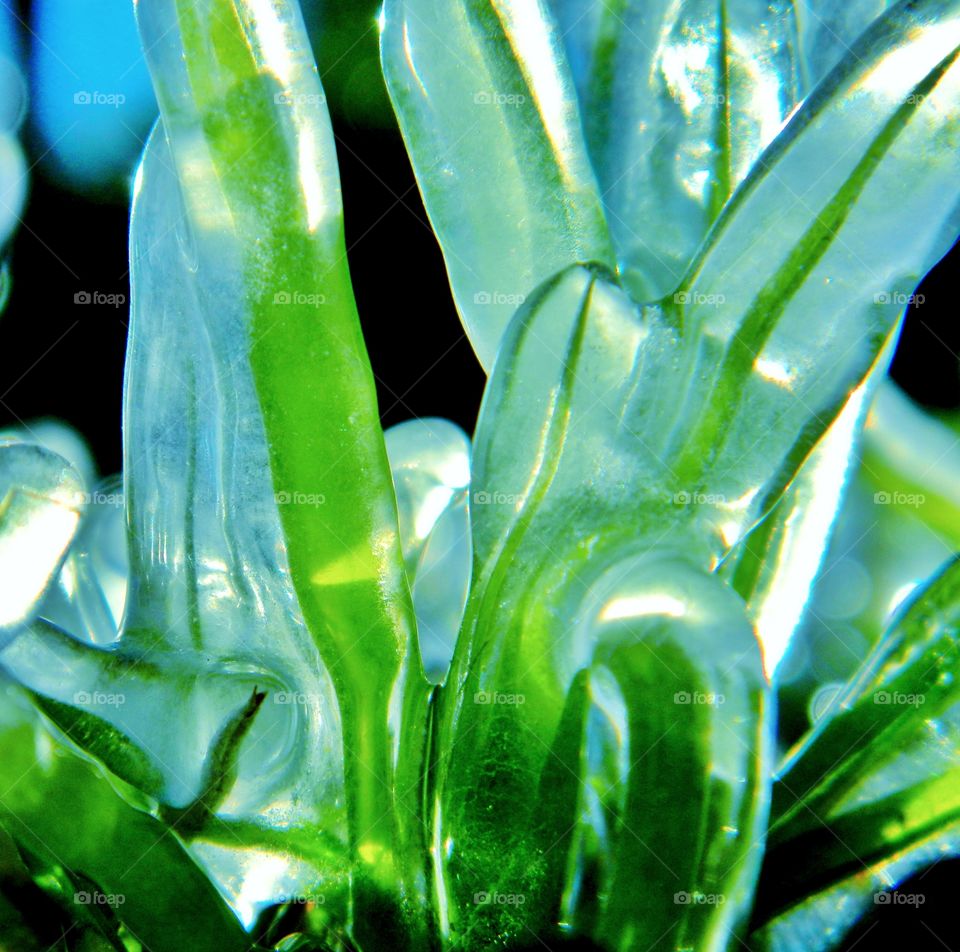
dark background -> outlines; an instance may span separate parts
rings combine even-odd
[[[122,202],[84,198],[60,187],[41,167],[34,169],[29,205],[8,255],[13,282],[10,300],[0,319],[0,427],[49,416],[66,420],[87,437],[103,475],[120,470],[122,374],[128,319],[127,307],[76,305],[73,297],[84,290],[129,297],[127,254],[128,207]],[[344,197],[347,245],[361,319],[377,383],[382,420],[386,427],[415,416],[444,415],[472,432],[485,379],[461,329],[448,288],[441,256],[429,226],[398,131],[343,109],[334,115]],[[920,285],[924,304],[910,308],[891,373],[913,398],[933,410],[960,409],[960,324],[956,302],[957,248]],[[960,863],[945,862],[900,888],[900,893],[923,892],[928,899],[922,908],[883,906],[861,923],[846,944],[846,949],[885,949],[907,940],[913,950],[960,948],[955,912]],[[333,65],[323,73],[326,85],[346,88],[360,71],[369,89],[373,51],[368,37],[353,57],[327,57]],[[27,134],[27,146],[39,153]]]

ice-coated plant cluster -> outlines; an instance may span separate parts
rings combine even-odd
[[[55,424],[0,433],[0,758],[17,781],[0,798],[0,825],[21,871],[98,950],[513,949],[590,942],[602,950],[829,950],[912,874],[960,851],[960,694],[957,690],[960,571],[950,558],[960,534],[955,438],[883,382],[907,299],[958,236],[960,1],[386,0],[380,19],[383,72],[466,332],[489,377],[472,437],[442,418],[412,420],[383,432],[348,269],[335,143],[323,92],[296,0],[137,0],[137,26],[159,113],[134,181],[130,241],[132,308],[125,377],[123,481],[99,482],[81,441]],[[810,732],[788,745],[777,725],[792,651],[810,619],[811,588],[862,495],[860,458],[886,473],[885,520],[923,494],[940,541],[908,561],[888,557],[882,606],[857,603],[876,631],[844,680],[819,685]],[[0,111],[0,245],[24,201],[16,121]]]

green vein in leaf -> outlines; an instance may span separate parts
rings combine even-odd
[[[923,25],[915,15],[905,22],[902,15],[912,11],[890,10],[877,18],[855,43],[849,56],[842,58],[826,79],[817,86],[781,133],[775,137],[758,158],[744,180],[734,193],[698,250],[676,290],[680,292],[689,290],[702,270],[707,258],[749,197],[788,151],[795,146],[806,128],[813,124],[821,114],[830,108],[840,90],[848,91],[860,81],[868,68],[879,63],[879,56],[884,54],[907,33]],[[672,301],[674,294],[667,294],[660,305]]]
[[[710,222],[715,221],[732,193],[733,188],[731,128],[730,77],[728,22],[726,0],[719,0],[718,5],[717,94],[714,112],[714,159],[710,190],[709,213]]]
[[[618,29],[617,25],[623,26],[623,18],[626,14],[627,0],[604,0],[600,23],[594,46],[587,98],[587,106],[584,111],[584,121],[591,150],[598,164],[605,166],[612,131],[611,124],[611,92],[614,88],[616,79],[616,58],[622,36],[622,29]]]
[[[526,103],[533,104],[537,110],[537,121],[531,122],[523,108],[507,108],[500,111],[504,121],[511,131],[518,169],[528,188],[533,191],[539,204],[546,195],[567,194],[576,187],[568,178],[562,157],[557,155],[541,111],[540,97],[527,67],[528,58],[515,45],[516,36],[505,25],[496,5],[488,0],[474,0],[468,5],[467,13],[477,32],[484,39],[479,48],[491,76],[500,87],[497,92],[526,95]],[[567,222],[576,230],[577,205],[572,201],[556,201],[556,206],[563,214]],[[598,209],[602,233],[606,234],[606,226]],[[534,241],[537,236],[531,235],[529,240]]]
[[[199,588],[197,570],[196,531],[194,509],[196,502],[197,472],[197,429],[198,425],[196,368],[191,365],[187,391],[186,454],[184,531],[186,550],[185,566],[186,578],[186,596],[188,623],[193,647],[199,651],[203,646],[203,636],[199,604]]]
[[[505,87],[496,91],[505,94],[526,95],[528,102],[540,105],[530,78],[523,69],[524,58],[514,45],[514,38],[503,22],[501,15],[489,0],[469,3],[468,14],[478,33],[486,40],[479,47],[491,76]],[[526,164],[525,157],[545,153],[555,158],[551,142],[542,123],[530,124],[519,109],[505,109],[502,114],[506,124],[511,127],[517,141],[517,160],[521,167],[530,170],[536,167],[539,173],[535,177],[539,187],[553,190],[562,186],[562,178],[556,162]],[[528,142],[525,147],[518,144],[524,140]]]

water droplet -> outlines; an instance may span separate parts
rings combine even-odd
[[[832,682],[820,688],[811,698],[808,705],[808,716],[812,724],[817,723],[827,713],[834,701],[844,688],[844,684],[840,682]]]

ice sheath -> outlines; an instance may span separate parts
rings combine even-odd
[[[168,164],[179,185],[184,217],[174,228],[181,239],[164,276],[154,267],[134,306],[147,322],[146,303],[169,310],[172,335],[149,334],[149,351],[134,344],[129,371],[140,391],[127,401],[127,472],[136,551],[133,565],[146,615],[170,597],[165,539],[182,539],[183,601],[191,649],[206,652],[208,638],[250,639],[250,621],[272,642],[285,628],[322,684],[327,677],[335,692],[314,692],[323,703],[307,704],[332,755],[320,777],[340,758],[330,735],[342,732],[343,785],[352,876],[352,917],[358,941],[385,909],[423,921],[424,884],[419,859],[418,757],[399,759],[396,751],[422,748],[428,684],[423,676],[398,533],[396,506],[370,371],[350,286],[334,147],[322,89],[295,4],[140,0],[138,19],[162,114],[140,182],[141,191],[172,184]],[[181,423],[165,430],[167,378],[156,372],[175,362],[175,353],[183,356]],[[222,634],[223,618],[205,624],[204,607],[218,612],[235,597],[250,613]],[[167,458],[137,453],[140,439],[166,441]],[[156,491],[179,469],[174,500]],[[336,789],[318,783],[313,796],[337,803]],[[212,567],[217,579],[190,577],[196,566]],[[228,558],[204,558],[208,540]],[[260,572],[250,558],[272,561]],[[149,237],[141,235],[140,247],[149,255]]]

